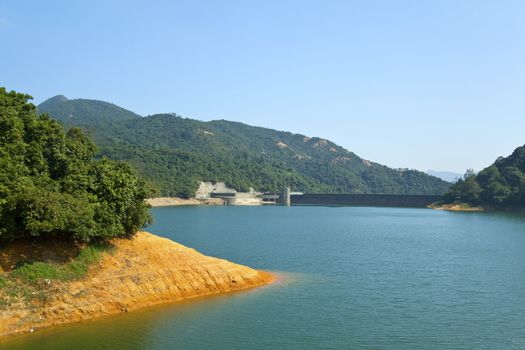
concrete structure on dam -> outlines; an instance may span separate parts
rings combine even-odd
[[[226,204],[233,205],[263,205],[263,194],[252,189],[251,187],[249,192],[239,192],[233,188],[229,188],[224,182],[219,182],[215,183],[209,182],[201,182],[197,191],[195,197],[202,200],[213,198],[221,198]]]

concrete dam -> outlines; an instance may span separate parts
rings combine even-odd
[[[289,187],[284,188],[281,193],[264,193],[258,192],[251,188],[249,192],[239,192],[234,189],[228,187],[223,183],[202,182],[196,194],[196,199],[220,198],[228,205],[297,205],[343,206],[364,206],[387,207],[424,208],[441,199],[441,195],[414,195],[392,194],[344,194],[322,193],[312,193],[292,192]]]
[[[440,200],[442,196],[438,195],[404,195],[382,194],[300,194],[302,195],[291,194],[289,201],[290,205],[314,205],[337,206],[364,206],[387,207],[423,208],[425,208],[431,204]]]

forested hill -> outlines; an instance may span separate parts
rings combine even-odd
[[[279,191],[288,184],[294,190],[310,192],[372,193],[401,194],[441,194],[446,192],[451,184],[419,171],[404,169],[393,169],[361,158],[355,154],[327,140],[263,128],[222,120],[206,122],[183,118],[173,114],[159,114],[142,118],[135,114],[105,102],[89,100],[68,100],[63,97],[55,97],[37,106],[40,113],[46,112],[63,123],[66,127],[80,126],[90,134],[99,148],[99,155],[130,162],[166,195],[190,196],[196,191],[198,181],[222,181],[239,190],[247,190],[250,186],[260,191]]]
[[[495,163],[481,171],[476,175],[473,171],[469,171],[465,174],[464,178],[458,181],[445,196],[445,202],[450,203],[458,202],[487,207],[510,207],[525,208],[525,145],[515,149],[511,156],[498,158]]]
[[[65,124],[78,126],[89,125],[95,125],[104,124],[110,122],[121,121],[141,118],[141,116],[135,113],[110,103],[96,100],[80,99],[68,100],[64,95],[58,95],[41,103],[38,107],[38,111],[44,111]]]

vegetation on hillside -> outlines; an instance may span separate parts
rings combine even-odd
[[[126,161],[135,166],[142,175],[157,186],[162,194],[188,197],[194,194],[200,181],[223,181],[237,190],[245,191],[252,187],[260,191],[279,192],[286,186],[291,186],[293,190],[316,193],[444,194],[451,184],[416,170],[393,169],[363,159],[351,152],[327,140],[263,128],[222,120],[206,122],[183,118],[173,114],[162,114],[141,118],[113,118],[110,109],[104,109],[106,102],[87,100],[69,100],[55,97],[38,106],[40,112],[48,112],[68,127],[80,126],[90,134],[99,148],[99,156]],[[78,103],[84,105],[88,102],[94,106],[90,109],[73,107]],[[94,109],[101,113],[94,114]]]
[[[36,303],[45,303],[58,286],[57,283],[79,280],[86,276],[91,266],[99,263],[105,253],[113,253],[113,246],[109,244],[101,243],[97,244],[85,245],[80,248],[79,253],[69,261],[60,263],[49,261],[45,261],[29,256],[25,256],[21,254],[16,254],[19,258],[24,257],[31,261],[18,262],[12,270],[3,272],[3,274],[0,269],[0,311],[3,307],[7,307],[20,302],[35,306]],[[67,244],[73,245],[74,241]],[[76,248],[72,246],[72,251]]]
[[[103,124],[109,121],[120,121],[141,118],[141,116],[125,109],[110,103],[84,99],[68,100],[65,96],[59,95],[45,101],[39,105],[39,109],[43,110],[50,115],[59,115],[70,123],[77,125],[84,125]],[[84,118],[88,114],[90,118]]]
[[[525,208],[525,146],[520,146],[508,158],[501,157],[496,160],[495,163],[481,171],[476,175],[472,170],[468,170],[463,178],[456,183],[445,196],[444,203],[455,203],[453,202],[465,203],[476,206],[491,207],[499,208],[510,207]]]
[[[56,237],[85,242],[105,240],[120,236],[130,236],[150,221],[150,217],[144,200],[148,194],[148,189],[144,182],[129,165],[104,158],[95,160],[95,145],[77,128],[72,128],[65,132],[60,124],[45,114],[38,116],[34,105],[28,102],[31,96],[0,88],[0,243],[20,238],[37,237]]]

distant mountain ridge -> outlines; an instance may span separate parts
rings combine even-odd
[[[449,182],[454,183],[463,176],[462,174],[454,172],[446,171],[439,171],[430,169],[425,172],[429,175],[434,176],[440,178],[445,181]]]
[[[406,169],[394,169],[366,160],[328,140],[264,128],[223,120],[204,122],[180,117],[174,114],[160,114],[144,117],[107,102],[81,99],[69,100],[62,96],[56,96],[37,106],[40,113],[48,113],[67,127],[79,126],[88,132],[98,146],[100,155],[130,162],[165,195],[190,196],[196,191],[198,181],[223,181],[231,187],[242,191],[252,187],[260,191],[278,192],[288,185],[294,190],[307,192],[344,193],[444,194],[451,184],[419,171]]]

